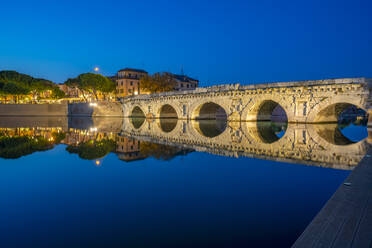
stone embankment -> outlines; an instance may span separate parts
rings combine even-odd
[[[39,116],[37,117],[48,116],[48,117],[55,116],[66,116],[89,117],[121,117],[123,116],[121,104],[113,102],[105,102],[83,103],[74,103],[70,104],[66,102],[61,103],[49,104],[0,104],[0,116],[6,116],[11,117],[13,116],[32,117]]]

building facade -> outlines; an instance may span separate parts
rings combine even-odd
[[[191,78],[187,76],[183,75],[172,74],[173,78],[174,78],[175,82],[174,90],[176,91],[193,90],[197,88],[199,84],[199,81],[195,79]]]
[[[119,71],[118,72],[116,80],[116,96],[119,98],[128,96],[141,94],[140,89],[140,79],[149,73],[141,69],[126,68]]]

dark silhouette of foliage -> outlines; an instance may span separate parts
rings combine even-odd
[[[16,72],[17,71],[0,71],[0,92],[4,95],[22,95],[31,94],[35,97],[39,96],[43,92],[49,90],[56,90],[57,86],[51,81],[44,79],[38,78],[34,78],[28,75]]]
[[[54,132],[53,131],[52,136],[54,140],[54,143],[58,144],[63,140],[66,138],[66,134],[62,132]]]
[[[32,137],[18,136],[14,137],[2,136],[0,139],[0,157],[5,158],[9,158],[13,159],[21,157],[27,155],[31,154],[37,151],[44,151],[53,148],[53,144],[44,138],[42,137]]]
[[[104,139],[100,141],[98,141],[90,140],[90,141],[82,143],[76,146],[68,146],[66,149],[69,153],[73,153],[78,154],[80,158],[90,160],[101,158],[105,156],[111,152],[115,151],[116,145],[117,144],[113,141],[108,139]]]
[[[60,99],[65,97],[66,96],[65,92],[64,92],[57,87],[53,88],[51,97],[54,99]]]

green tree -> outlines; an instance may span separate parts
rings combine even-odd
[[[65,97],[66,96],[65,92],[63,92],[59,87],[55,87],[52,89],[52,93],[51,97],[54,99],[60,99]]]
[[[75,78],[69,79],[64,83],[69,87],[73,87],[77,88],[84,93],[84,92],[88,92],[94,95],[97,101],[98,99],[98,92],[101,92],[106,98],[106,95],[115,91],[115,82],[114,82],[110,79],[102,75],[93,73],[84,73]],[[84,94],[84,98],[86,99],[86,97]]]
[[[40,94],[48,90],[53,90],[56,86],[54,83],[48,80],[42,79],[35,79],[30,83],[29,88],[31,93],[34,99],[40,96]]]
[[[14,95],[15,97],[15,102],[17,103],[21,95],[25,95],[29,94],[29,89],[27,88],[25,88],[14,83],[5,83],[2,89],[2,92],[7,95]]]
[[[0,82],[3,84],[1,92],[4,94],[13,94],[18,96],[25,94],[32,94],[34,99],[38,97],[42,93],[48,90],[53,90],[56,85],[51,81],[45,79],[39,78],[34,78],[28,75],[16,72],[17,71],[0,71]],[[8,87],[7,84],[11,84]]]
[[[140,79],[140,90],[143,91],[147,91],[151,93],[158,93],[163,92],[172,91],[177,82],[176,82],[171,73],[163,72],[165,73],[156,73],[153,75],[147,75]]]

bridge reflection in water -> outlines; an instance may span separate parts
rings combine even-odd
[[[2,137],[0,141],[0,157],[9,158],[16,158],[40,151],[51,149],[58,144],[66,144],[68,152],[77,154],[84,159],[99,160],[111,153],[116,153],[121,160],[128,161],[133,161],[150,157],[166,160],[171,159],[175,156],[184,155],[194,151],[232,157],[247,157],[311,165],[339,169],[352,169],[359,163],[366,154],[371,145],[368,141],[372,137],[367,138],[367,131],[358,139],[351,139],[345,136],[341,130],[343,126],[336,124],[302,124],[266,122],[229,122],[223,119],[205,120],[180,120],[170,117],[159,119],[131,118],[68,118],[52,117],[41,119],[7,118],[0,118],[0,133]],[[37,145],[33,142],[36,138],[40,141]],[[22,147],[28,146],[27,153]]]
[[[366,154],[370,145],[367,141],[367,133],[357,142],[345,137],[341,130],[342,126],[338,124],[301,124],[266,122],[229,122],[221,120],[198,120],[192,121],[172,119],[130,119],[124,119],[120,136],[171,146],[175,146],[202,152],[206,152],[219,155],[235,157],[249,157],[304,164],[341,169],[351,169],[357,165]]]

